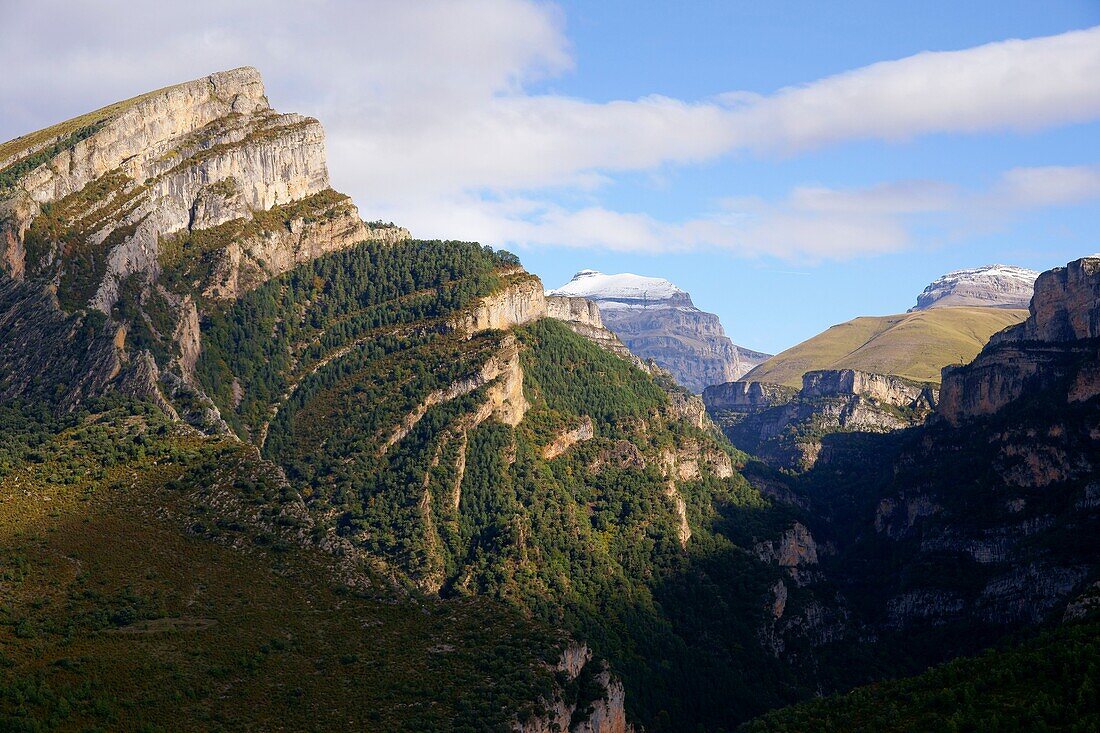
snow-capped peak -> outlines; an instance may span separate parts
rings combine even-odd
[[[952,271],[938,278],[926,287],[917,299],[917,306],[912,310],[920,310],[935,306],[949,306],[953,305],[1007,307],[1026,308],[1033,292],[1034,283],[1040,272],[1021,267],[999,264],[994,264],[981,267]]]
[[[571,280],[560,288],[547,291],[547,295],[558,296],[584,297],[594,300],[664,300],[686,295],[685,292],[666,279],[636,275],[631,273],[606,274],[590,269],[578,271]]]

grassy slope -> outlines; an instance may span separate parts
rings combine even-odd
[[[12,156],[22,155],[53,140],[64,138],[84,128],[116,117],[139,103],[163,93],[177,85],[173,85],[156,90],[125,100],[117,102],[40,130],[29,133],[0,144],[0,162]]]
[[[744,379],[800,387],[802,375],[811,370],[849,368],[894,375],[922,382],[939,382],[941,369],[946,365],[971,361],[993,334],[1023,320],[1027,314],[1025,310],[957,307],[936,309],[879,317],[861,317],[835,326],[773,357],[750,372]]]
[[[740,728],[743,733],[789,733],[805,731],[833,732],[854,731],[903,733],[913,731],[1094,731],[1100,728],[1100,704],[1097,689],[1100,678],[1100,625],[1094,619],[1092,623],[1071,625],[1049,631],[1018,646],[988,651],[977,657],[955,660],[914,677],[867,686],[839,696],[814,700],[768,714]]]
[[[481,598],[439,602],[394,595],[384,583],[376,581],[377,597],[350,591],[337,581],[332,558],[288,541],[296,530],[285,518],[268,528],[249,519],[286,503],[273,468],[237,441],[206,438],[172,427],[153,414],[130,416],[124,411],[81,419],[51,432],[32,426],[28,440],[9,438],[20,417],[5,407],[0,419],[10,429],[0,463],[0,730],[469,730],[507,730],[507,719],[551,684],[551,674],[538,660],[556,658],[556,635]]]

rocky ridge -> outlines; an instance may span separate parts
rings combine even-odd
[[[735,380],[769,356],[736,346],[728,338],[717,316],[696,309],[690,295],[665,279],[640,276],[627,273],[609,275],[592,270],[584,270],[577,273],[569,283],[548,292],[550,296],[587,298],[598,305],[604,325],[622,340],[632,353],[643,360],[650,360],[673,374],[677,382],[697,394],[710,385]]]
[[[943,398],[938,412],[953,425],[976,416],[993,414],[1009,403],[1059,382],[1067,382],[1063,399],[1069,402],[1085,402],[1100,393],[1100,369],[1095,358],[1100,340],[1100,257],[1087,257],[1043,273],[1036,281],[1029,317],[1022,323],[996,334],[978,356],[969,365],[945,368],[943,374]]]
[[[974,650],[1012,629],[1070,619],[1087,600],[1100,571],[1100,494],[1096,445],[1100,426],[1100,258],[1083,258],[1039,275],[1028,320],[997,334],[970,365],[946,368],[936,418],[907,433],[876,436],[834,435],[830,461],[821,461],[792,488],[809,512],[810,528],[819,543],[835,548],[821,563],[824,574],[860,606],[849,632],[872,636],[927,661]],[[869,591],[867,577],[879,579]]]
[[[910,311],[959,306],[1008,308],[1019,309],[1027,308],[1031,299],[1035,280],[1040,274],[1036,271],[1019,267],[996,264],[976,268],[953,271],[938,278],[926,287],[918,296],[916,305]]]
[[[395,241],[409,236],[399,227],[365,224],[348,198],[330,190],[322,127],[316,120],[296,114],[279,114],[269,107],[258,71],[248,67],[218,73],[139,97],[3,145],[6,188],[0,191],[0,271],[5,272],[0,319],[9,334],[0,350],[5,377],[0,394],[9,398],[68,384],[60,404],[66,409],[115,385],[171,408],[175,395],[184,389],[198,407],[193,417],[211,428],[219,424],[215,409],[197,387],[192,372],[199,350],[198,323],[206,303],[233,298],[300,263],[365,240]]]
[[[920,424],[932,413],[939,392],[933,387],[891,376],[845,369],[810,371],[803,376],[803,388],[797,391],[785,386],[756,382],[735,382],[709,387],[703,394],[703,401],[710,415],[736,446],[780,468],[809,469],[822,457],[823,436],[839,432],[887,432]]]

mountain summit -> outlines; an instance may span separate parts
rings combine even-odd
[[[578,272],[568,283],[547,293],[552,296],[583,297],[598,304],[604,324],[621,339],[636,356],[653,361],[673,374],[678,383],[698,393],[708,386],[737,379],[769,356],[735,345],[728,338],[717,315],[699,310],[693,304],[690,294],[666,279],[629,273],[607,274],[587,268]]]
[[[916,306],[909,311],[925,310],[931,308],[958,306],[990,307],[1024,309],[1028,307],[1039,272],[1021,267],[997,264],[975,268],[952,271],[940,277],[927,286],[918,297]]]
[[[644,306],[650,301],[665,301],[670,304],[675,303],[685,303],[691,308],[690,295],[666,279],[637,275],[631,273],[605,274],[595,270],[587,269],[577,272],[571,280],[560,288],[549,291],[548,295],[582,297],[605,302],[605,307],[630,307],[634,305]]]

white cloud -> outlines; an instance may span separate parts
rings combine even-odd
[[[1005,207],[1032,208],[1046,206],[1069,205],[1100,198],[1100,165],[1087,166],[1055,166],[1012,169],[1005,173],[991,197]]]
[[[1100,115],[1100,27],[1047,37],[997,42],[959,51],[921,53],[900,60],[877,63],[800,86],[782,90],[743,109],[738,120],[750,145],[787,150],[797,150],[850,139],[868,138],[899,139],[939,132],[976,132],[1007,129],[1028,130],[1095,119]]]
[[[902,182],[861,190],[800,187],[782,202],[751,202],[734,217],[728,209],[676,223],[663,223],[644,214],[613,212],[600,204],[598,186],[621,171],[659,172],[663,166],[708,161],[738,150],[787,154],[853,139],[902,139],[930,133],[1030,130],[1100,118],[1100,27],[1042,38],[998,42],[960,51],[930,52],[872,65],[768,94],[733,91],[708,100],[690,101],[658,96],[603,102],[528,93],[534,80],[570,72],[574,65],[560,9],[536,0],[420,0],[413,2],[314,0],[190,0],[186,3],[76,2],[69,0],[3,0],[5,72],[0,75],[0,137],[5,139],[126,96],[219,69],[248,64],[261,68],[276,107],[318,116],[329,131],[330,164],[336,185],[354,196],[366,216],[394,218],[423,235],[460,236],[494,242],[588,246],[649,251],[719,246],[748,255],[841,257],[905,247],[910,218],[951,212],[957,191],[939,182]],[[987,196],[1005,206],[1041,206],[1095,196],[1095,174],[1067,169],[1011,173]],[[587,193],[591,203],[571,210],[545,201],[538,190],[558,186]]]
[[[444,199],[412,199],[385,211],[389,219],[422,222],[424,235],[478,239],[522,248],[545,246],[592,248],[643,253],[721,250],[743,257],[770,257],[809,263],[897,251],[917,244],[921,232],[932,231],[948,239],[967,229],[1002,227],[1019,213],[1033,208],[1075,204],[1100,198],[1100,165],[1018,168],[1005,172],[986,190],[967,190],[948,183],[924,180],[891,182],[860,188],[796,187],[784,199],[769,201],[755,196],[720,200],[718,210],[675,222],[661,221],[643,213],[613,211],[597,205],[572,209],[522,196],[488,200],[470,195]]]

